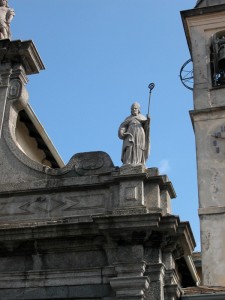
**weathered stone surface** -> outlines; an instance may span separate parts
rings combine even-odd
[[[168,264],[161,252],[169,243],[172,255],[176,248],[187,247],[188,243],[182,242],[187,236],[178,232],[180,225],[177,219],[173,218],[175,230],[170,230],[173,226],[164,228],[163,216],[155,216],[151,213],[137,216],[102,216],[91,218],[81,217],[55,221],[47,222],[14,223],[2,224],[0,228],[0,297],[3,289],[6,293],[4,299],[30,299],[51,299],[57,295],[60,286],[62,288],[59,299],[67,298],[73,299],[79,296],[88,299],[93,299],[94,295],[98,298],[115,296],[120,299],[143,299],[144,295],[153,295],[146,298],[152,300],[157,299],[151,288],[148,288],[150,282],[158,286],[163,294],[164,270],[176,272],[175,265]],[[81,286],[85,286],[88,290],[83,290]],[[185,250],[190,253],[192,248]],[[171,246],[172,236],[174,241]]]
[[[144,190],[143,181],[141,180],[128,180],[130,181],[125,181],[120,183],[120,207],[127,207],[132,206],[132,207],[144,205]]]
[[[130,277],[126,277],[114,278],[110,280],[111,287],[116,291],[116,295],[118,299],[135,299],[133,300],[141,299],[139,300],[144,299],[145,290],[149,287],[149,282],[148,277],[136,277],[134,276]]]
[[[219,51],[214,50],[219,44],[220,39],[224,36],[225,26],[225,2],[221,0],[204,0],[197,3],[196,9],[182,12],[182,16],[194,68],[194,111],[190,111],[196,138],[198,180],[199,212],[201,225],[201,243],[202,257],[203,285],[216,286],[221,286],[225,285],[224,275],[225,271],[225,265],[223,253],[225,252],[225,243],[224,234],[225,226],[224,222],[225,204],[225,188],[224,184],[225,180],[225,150],[224,137],[225,125],[224,121],[225,117],[225,97],[224,82],[220,83],[217,79],[219,74],[216,69],[216,61],[219,60]],[[221,46],[225,46],[222,42]]]
[[[147,274],[150,280],[150,284],[146,294],[147,294],[147,299],[155,299],[157,300],[164,299],[164,285],[165,269],[164,265],[161,263],[157,263],[159,264],[149,264],[146,271],[146,276]]]
[[[3,39],[5,40],[0,40],[0,59],[1,63],[11,62],[19,64],[23,66],[26,71],[26,74],[29,75],[35,74],[40,72],[40,71],[44,69],[44,66],[42,61],[33,42],[31,40],[25,41],[18,40],[14,41],[9,41],[11,40]]]
[[[105,152],[76,153],[65,167],[53,168],[31,159],[21,147],[16,137],[16,129],[19,112],[28,106],[28,94],[25,87],[27,80],[27,75],[39,72],[43,67],[37,52],[31,42],[9,41],[0,41],[0,74],[4,80],[0,89],[0,99],[4,109],[0,106],[0,122],[2,119],[2,130],[0,140],[0,164],[1,168],[0,183],[0,299],[9,300],[73,299],[108,300],[150,300],[163,299],[165,282],[172,298],[176,293],[173,286],[176,276],[181,285],[183,280],[178,276],[176,268],[176,258],[191,253],[194,247],[194,240],[189,225],[181,222],[178,217],[171,215],[170,200],[176,196],[173,186],[166,176],[160,176],[156,168],[147,169],[143,166],[124,166],[120,168],[114,166],[110,157]],[[172,256],[175,264],[169,263]]]

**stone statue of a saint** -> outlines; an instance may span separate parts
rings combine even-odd
[[[8,7],[8,1],[6,0],[0,0],[0,39],[10,39],[11,37],[10,28],[10,24],[15,14],[13,9]]]
[[[118,132],[119,138],[123,140],[122,155],[121,159],[124,165],[144,165],[148,157],[149,151],[149,132],[150,118],[143,116],[140,112],[140,104],[136,102],[131,105],[131,115],[126,118],[121,124]]]

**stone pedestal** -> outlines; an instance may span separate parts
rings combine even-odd
[[[119,200],[119,204],[113,213],[118,215],[127,214],[133,214],[153,212],[161,212],[164,214],[171,214],[171,198],[177,197],[171,183],[166,176],[159,176],[157,168],[147,169],[143,166],[137,166],[135,167],[128,165],[125,166],[121,167],[117,176],[120,181]]]

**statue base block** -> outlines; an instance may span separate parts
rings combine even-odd
[[[128,175],[135,174],[146,173],[147,171],[146,167],[143,165],[123,165],[120,169],[120,175]]]

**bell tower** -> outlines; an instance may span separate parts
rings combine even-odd
[[[202,265],[203,273],[203,285],[216,286],[225,286],[225,180],[225,0],[198,0],[194,9],[183,11],[181,13],[188,44],[193,62],[194,80],[193,94],[194,100],[194,110],[190,112],[196,140],[199,204],[199,212],[201,232]]]

